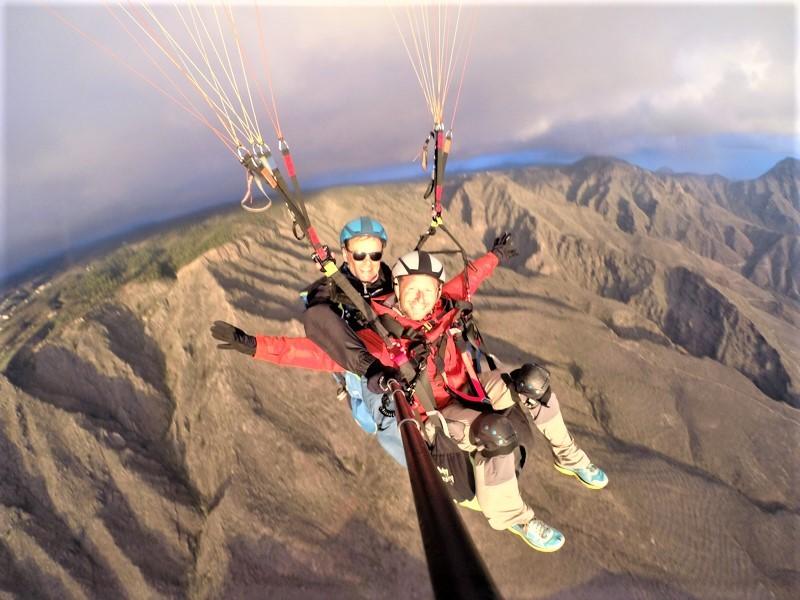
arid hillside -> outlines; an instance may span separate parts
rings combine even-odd
[[[334,380],[325,373],[284,369],[217,350],[208,326],[221,318],[256,334],[302,335],[300,289],[317,276],[307,245],[294,239],[283,207],[258,216],[233,211],[124,245],[111,254],[4,292],[0,307],[0,598],[283,598],[309,599],[428,598],[432,596],[407,477],[354,422],[335,396]],[[472,256],[480,256],[498,233],[511,230],[521,255],[496,271],[474,298],[486,345],[509,366],[534,358],[550,368],[566,419],[582,447],[610,475],[609,487],[591,491],[555,471],[543,439],[521,477],[522,493],[540,517],[565,532],[566,546],[554,555],[536,553],[508,532],[494,532],[479,513],[461,512],[503,595],[508,599],[643,598],[796,598],[800,592],[800,317],[799,162],[789,158],[755,181],[732,182],[719,177],[654,173],[614,159],[590,158],[568,166],[451,176],[446,192],[446,223]],[[343,222],[361,214],[375,215],[390,231],[389,260],[412,248],[430,220],[423,183],[335,188],[310,197],[309,213],[323,239],[334,241]],[[453,255],[441,255],[452,275],[462,267]],[[425,248],[432,251],[448,246],[439,234]]]

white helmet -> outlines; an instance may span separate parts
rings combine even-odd
[[[392,272],[395,292],[399,297],[399,278],[409,275],[426,275],[431,276],[437,279],[442,283],[446,282],[446,277],[443,264],[436,258],[427,252],[415,250],[400,257],[393,267]]]

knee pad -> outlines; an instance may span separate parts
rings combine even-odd
[[[550,374],[548,370],[539,365],[531,363],[526,363],[519,368],[512,371],[507,375],[512,389],[534,403],[538,402],[546,406],[548,404],[551,392],[550,387]]]
[[[519,444],[516,431],[511,421],[504,416],[497,413],[482,413],[471,423],[469,435],[470,442],[481,450],[485,456],[492,457],[511,453]]]

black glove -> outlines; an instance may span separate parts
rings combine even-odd
[[[493,246],[491,250],[498,258],[501,261],[506,261],[519,254],[518,250],[515,247],[511,239],[511,233],[505,232],[499,237],[495,238]]]
[[[399,371],[392,367],[384,366],[380,361],[376,360],[370,365],[365,374],[367,381],[367,386],[370,391],[376,394],[382,394],[388,391],[388,380],[393,379],[398,381],[402,381]]]
[[[223,350],[236,350],[244,354],[253,356],[256,351],[257,341],[255,337],[248,334],[242,330],[228,323],[221,321],[215,321],[211,328],[211,333],[214,338],[225,343],[218,344],[217,348]]]

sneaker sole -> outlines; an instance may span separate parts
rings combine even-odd
[[[561,544],[555,547],[547,548],[540,547],[532,544],[524,534],[515,530],[512,528],[508,528],[508,531],[521,538],[528,546],[537,551],[545,553],[550,553],[555,552],[562,548],[565,542],[565,539],[562,533],[562,539]]]
[[[569,476],[573,476],[578,479],[579,482],[587,488],[597,490],[602,489],[608,485],[608,479],[603,484],[599,485],[595,484],[591,484],[583,480],[576,472],[566,468],[560,466],[554,463],[554,468],[559,472],[565,475]]]
[[[472,499],[459,502],[456,503],[458,506],[478,512],[482,512],[481,508],[477,501],[477,497],[473,497]]]

